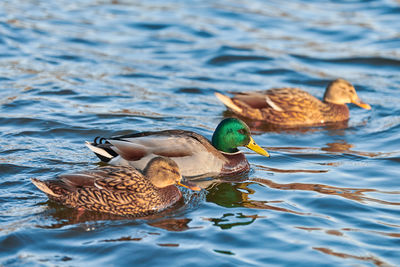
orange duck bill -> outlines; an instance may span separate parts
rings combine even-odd
[[[359,98],[356,99],[351,101],[351,103],[352,103],[362,108],[369,110],[371,109],[371,106],[368,104],[364,102]]]
[[[181,180],[181,181],[177,183],[179,185],[183,187],[188,188],[194,191],[199,191],[202,189],[193,183],[186,180]]]

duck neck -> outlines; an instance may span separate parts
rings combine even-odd
[[[324,102],[326,105],[326,107],[322,110],[326,118],[331,118],[331,120],[325,122],[333,122],[344,121],[349,119],[349,109],[346,104],[336,104],[324,101]]]
[[[225,156],[227,160],[222,169],[220,175],[224,176],[231,175],[237,175],[241,173],[245,173],[249,171],[250,170],[250,166],[248,161],[243,153],[238,153],[234,154],[226,154]]]

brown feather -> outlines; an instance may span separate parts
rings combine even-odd
[[[329,91],[329,96],[337,102],[321,101],[307,92],[297,88],[277,88],[261,91],[234,93],[230,103],[218,93],[217,97],[222,101],[235,113],[241,116],[257,120],[263,121],[269,124],[284,126],[302,126],[340,122],[345,121],[349,119],[349,110],[345,103],[354,103],[354,99],[359,100],[353,86],[345,80],[339,79],[329,84],[326,90]],[[370,105],[363,104],[368,107]]]
[[[118,167],[108,166],[92,170],[59,176],[57,180],[41,181],[37,179],[32,179],[32,182],[41,190],[48,195],[51,199],[73,208],[81,208],[89,210],[111,213],[118,215],[146,216],[162,210],[178,201],[183,196],[175,185],[171,185],[160,188],[155,186],[139,171],[133,168],[120,166]]]

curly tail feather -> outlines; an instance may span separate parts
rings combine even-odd
[[[48,195],[55,197],[59,197],[61,196],[57,194],[52,191],[46,184],[46,183],[40,180],[35,178],[31,178],[31,182],[40,190],[47,194]]]
[[[86,141],[85,144],[88,148],[96,154],[102,161],[107,162],[114,157],[114,156],[109,153],[104,149],[99,147],[97,147],[91,144],[90,142]]]
[[[241,108],[234,103],[230,98],[224,95],[217,92],[215,92],[216,97],[225,105],[232,110],[238,113],[240,113],[242,112],[242,108]]]

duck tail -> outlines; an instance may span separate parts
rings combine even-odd
[[[31,181],[38,189],[51,196],[57,198],[61,197],[61,195],[57,194],[50,189],[46,183],[40,180],[35,178],[31,178]]]
[[[91,143],[87,141],[86,140],[85,144],[91,151],[95,153],[97,157],[99,157],[100,160],[104,162],[108,162],[113,158],[116,156],[111,155],[107,150],[101,147],[96,146]]]
[[[242,113],[242,108],[241,108],[235,104],[232,100],[232,99],[227,96],[224,95],[217,92],[215,92],[216,97],[226,106],[233,111],[238,113]]]

